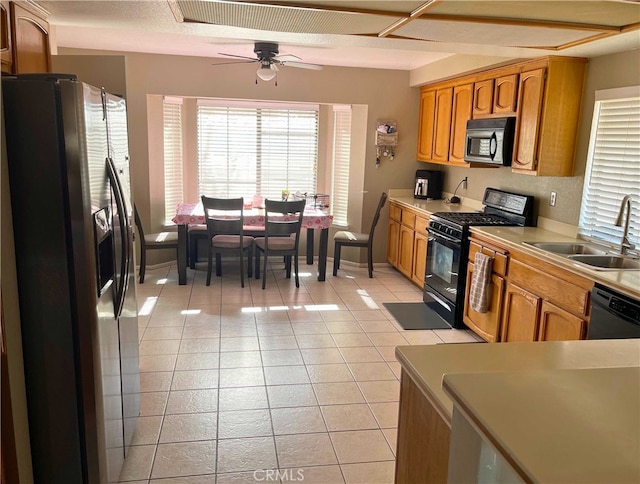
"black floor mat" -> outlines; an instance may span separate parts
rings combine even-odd
[[[413,303],[383,303],[383,305],[392,315],[399,324],[406,330],[448,329],[452,329],[450,325],[423,302],[417,302]]]

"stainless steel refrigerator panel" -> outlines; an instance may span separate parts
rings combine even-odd
[[[127,266],[127,274],[121,275],[122,281],[127,288],[119,320],[123,398],[124,436],[125,452],[132,440],[135,431],[136,419],[140,412],[139,350],[138,339],[137,302],[135,288],[135,273],[133,235],[130,229],[127,234],[126,256],[130,262]],[[107,93],[105,99],[107,110],[107,122],[109,137],[109,155],[114,164],[118,181],[126,208],[126,224],[129,228],[133,226],[133,213],[131,195],[127,117],[125,99]]]
[[[125,436],[130,443],[139,410],[138,340],[132,252],[133,245],[128,213],[129,193],[121,188],[129,183],[128,154],[114,171],[109,169],[110,146],[114,155],[129,151],[126,141],[126,112],[124,102],[119,104],[125,122],[112,132],[118,135],[109,143],[105,109],[101,90],[58,75],[32,75],[2,82],[13,211],[25,366],[34,475],[43,482],[117,482],[125,454]],[[35,220],[33,216],[41,213],[47,214]]]

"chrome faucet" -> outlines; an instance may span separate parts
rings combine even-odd
[[[615,226],[621,227],[622,223],[623,215],[625,215],[625,208],[626,210],[626,214],[624,226],[624,230],[620,246],[620,254],[623,255],[626,253],[627,249],[635,249],[635,246],[630,241],[628,237],[630,217],[631,213],[631,195],[627,195],[622,199],[618,215],[616,219]]]

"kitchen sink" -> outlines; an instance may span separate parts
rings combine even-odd
[[[561,255],[574,255],[578,254],[599,255],[603,255],[607,253],[607,248],[595,246],[593,244],[585,243],[558,243],[550,242],[552,243],[540,242],[523,242],[526,244],[550,252]]]
[[[612,255],[592,255],[578,254],[576,255],[569,255],[567,258],[571,260],[589,265],[598,270],[640,270],[640,260],[628,257]]]

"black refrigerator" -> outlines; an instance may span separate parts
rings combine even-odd
[[[126,106],[124,99],[78,81],[73,75],[41,74],[1,79],[14,237],[30,441],[35,483],[90,483],[117,482],[134,431],[140,407],[137,306],[135,292],[132,221]]]

